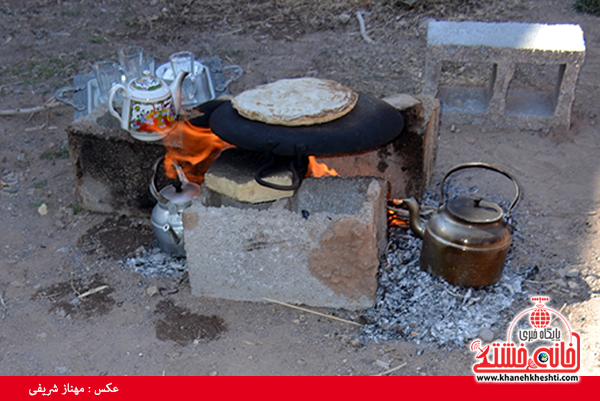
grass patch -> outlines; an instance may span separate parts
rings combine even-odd
[[[69,159],[69,150],[65,147],[61,147],[59,148],[55,148],[44,151],[39,157],[43,160]]]
[[[30,202],[30,206],[36,209],[38,209],[41,205],[45,203],[48,204],[44,201],[40,200],[38,200]]]
[[[83,207],[79,204],[80,203],[75,202],[69,205],[72,209],[73,210],[73,214],[76,215],[84,211]]]
[[[33,188],[38,189],[39,189],[43,188],[47,186],[47,180],[43,180],[38,182],[37,182],[33,184]]]
[[[574,6],[575,10],[582,12],[593,14],[600,15],[600,0],[576,0]]]

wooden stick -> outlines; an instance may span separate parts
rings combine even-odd
[[[104,290],[108,288],[108,285],[104,285],[100,286],[85,292],[84,293],[79,295],[78,298],[81,299],[85,297],[89,296]]]
[[[20,108],[12,109],[0,110],[0,116],[7,116],[23,114],[35,113],[37,112],[59,107],[65,105],[65,104],[55,101],[53,98],[50,102],[45,104],[41,106],[32,107],[28,108]]]
[[[284,306],[317,315],[342,322],[351,324],[356,325],[362,327],[363,325],[359,323],[352,321],[333,316],[314,311],[304,308],[293,305],[280,301],[270,299],[266,298],[263,298],[264,300]]]
[[[406,362],[398,366],[385,371],[378,374],[372,376],[383,376],[394,372],[406,366],[407,364]]]

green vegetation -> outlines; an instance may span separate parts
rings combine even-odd
[[[69,158],[69,152],[68,148],[64,147],[59,147],[61,148],[53,148],[45,151],[39,156],[43,160],[67,159]]]
[[[40,189],[46,186],[47,184],[47,180],[44,180],[34,183],[33,187],[36,189]]]
[[[78,203],[76,202],[73,203],[71,203],[70,206],[72,208],[74,216],[84,211],[83,207]]]
[[[576,0],[574,6],[574,7],[577,11],[600,15],[600,0]]]

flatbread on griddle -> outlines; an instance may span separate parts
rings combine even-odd
[[[244,91],[232,99],[232,106],[243,117],[253,120],[275,125],[296,126],[320,124],[335,120],[349,113],[355,107],[359,95],[347,87],[334,81],[314,78],[299,78],[297,79],[285,79]]]

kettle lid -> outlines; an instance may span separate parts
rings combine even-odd
[[[460,219],[470,223],[477,223],[481,224],[497,222],[502,218],[504,213],[501,207],[493,202],[487,201],[478,196],[460,196],[447,203],[447,209],[450,214]]]
[[[175,184],[164,187],[160,192],[165,198],[174,204],[178,206],[183,205],[189,202],[194,198],[200,194],[201,190],[198,184],[192,182],[182,183],[178,181]]]

